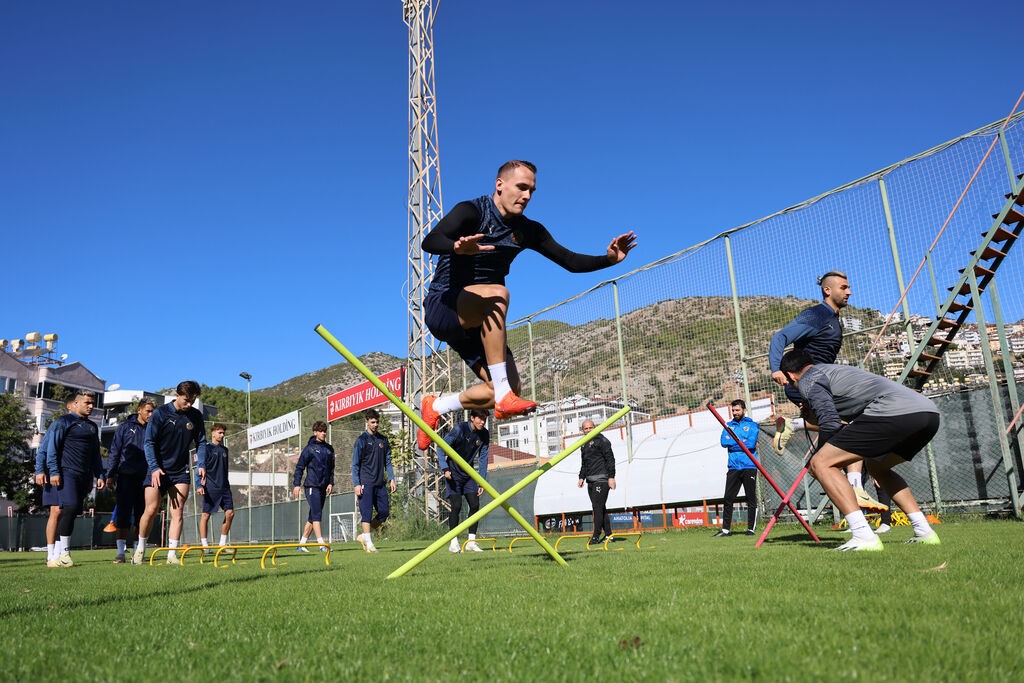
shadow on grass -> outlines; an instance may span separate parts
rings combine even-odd
[[[820,533],[816,530],[821,542],[816,542],[804,531],[795,531],[787,533],[775,533],[771,534],[765,539],[764,546],[768,546],[778,544],[795,544],[813,547],[831,547],[831,538],[822,538]]]
[[[131,599],[133,603],[146,599],[179,596],[184,592],[190,592],[232,584],[240,584],[271,579],[278,575],[264,571],[259,574],[235,577],[222,580],[208,580],[183,588],[179,585],[146,592],[133,593]],[[58,606],[62,609],[71,609],[97,607],[101,607],[115,603],[123,603],[126,598],[122,595],[106,595],[63,602]],[[4,609],[0,609],[0,618],[32,613],[37,613],[46,608],[36,604]],[[319,573],[329,568],[319,567],[300,570],[289,570],[288,575]],[[173,571],[188,571],[188,569],[174,568]],[[72,569],[52,570],[53,571],[75,571]]]

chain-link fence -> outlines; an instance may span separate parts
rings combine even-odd
[[[566,418],[577,404],[609,399],[633,404],[636,417],[662,418],[741,398],[771,395],[780,414],[795,415],[796,410],[769,376],[767,353],[771,336],[802,310],[821,301],[816,278],[834,268],[848,273],[852,289],[851,305],[841,311],[846,334],[838,362],[851,363],[897,380],[926,327],[944,310],[948,292],[979,247],[1024,170],[1024,117],[1019,116],[988,126],[799,205],[717,236],[509,324],[509,337],[528,395],[543,403],[538,413],[559,412],[534,431],[534,439],[515,439],[514,446],[541,459],[552,455],[579,426]],[[1024,253],[1009,240],[1000,246],[1006,253],[989,285],[924,388],[942,410],[942,426],[930,449],[901,470],[920,500],[937,510],[973,505],[1005,506],[1019,480],[1021,446],[1015,427],[1005,432],[1017,409],[1016,382],[1024,378]],[[807,444],[794,438],[787,458],[762,457],[773,475],[785,489],[798,473]],[[815,506],[821,488],[809,482],[807,507]],[[499,444],[513,443],[500,426],[491,432]],[[765,507],[773,511],[779,500],[774,494],[765,498]],[[633,458],[634,446],[627,443],[627,458]],[[768,439],[760,451],[771,453]]]

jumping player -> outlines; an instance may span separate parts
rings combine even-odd
[[[197,450],[196,493],[203,496],[203,509],[200,519],[200,540],[203,547],[208,548],[208,531],[210,516],[219,509],[224,509],[224,520],[222,524],[219,545],[226,546],[234,515],[232,495],[228,479],[229,459],[229,450],[223,445],[226,429],[224,424],[216,423],[211,427],[210,440]]]
[[[84,500],[93,489],[94,477],[96,490],[103,490],[105,483],[100,449],[99,430],[95,423],[88,419],[95,405],[95,393],[85,389],[78,389],[68,413],[63,415],[54,423],[51,437],[47,447],[47,470],[50,474],[50,484],[58,490],[61,511],[57,528],[60,546],[58,562],[61,567],[69,567],[74,565],[70,555],[70,541],[76,518],[82,511]]]
[[[147,467],[144,448],[146,426],[156,407],[155,400],[144,396],[138,403],[136,414],[131,416],[119,426],[113,438],[108,462],[107,487],[116,486],[116,502],[113,521],[116,527],[117,549],[114,564],[124,564],[127,544],[133,520],[137,527],[145,511],[145,491]]]
[[[803,409],[805,402],[797,387],[787,382],[785,375],[779,368],[785,348],[791,344],[797,349],[803,350],[818,364],[833,364],[837,358],[843,341],[843,331],[839,311],[847,305],[852,292],[846,274],[837,270],[826,272],[817,282],[821,289],[822,303],[802,311],[787,325],[771,338],[769,353],[769,364],[773,380],[784,388],[787,398],[801,409],[801,417],[793,420],[782,417],[777,418],[773,445],[777,454],[782,455],[788,441],[798,428],[803,427],[810,430],[816,429],[812,416],[805,415]],[[869,496],[863,486],[862,474],[863,466],[858,462],[852,464],[847,473],[848,480],[855,493],[862,508],[878,510],[885,509],[883,505]]]
[[[842,468],[859,461],[865,462],[869,472],[882,486],[896,504],[907,514],[915,533],[910,543],[939,544],[939,538],[929,524],[905,481],[892,467],[910,460],[931,441],[938,429],[940,420],[939,411],[932,401],[909,388],[855,367],[840,365],[814,364],[811,356],[802,350],[794,349],[784,355],[779,367],[789,382],[797,386],[816,417],[819,428],[818,450],[810,461],[810,471],[845,517],[853,536],[850,541],[836,548],[843,551],[879,551],[884,549],[880,539],[871,528],[842,472]]]
[[[311,533],[315,533],[317,540],[321,545],[321,551],[326,553],[327,549],[322,531],[321,520],[325,500],[333,491],[335,472],[335,453],[333,447],[326,442],[327,426],[325,422],[319,421],[312,426],[313,433],[297,462],[293,478],[293,494],[297,498],[303,489],[302,476],[305,471],[306,479],[304,488],[309,509],[308,519],[305,525],[299,543],[307,543]],[[298,552],[309,552],[307,548],[299,547]]]
[[[522,388],[512,352],[507,348],[505,322],[511,294],[504,284],[512,262],[523,249],[533,249],[570,272],[590,272],[609,267],[622,261],[636,245],[635,235],[631,231],[614,238],[603,255],[591,256],[571,252],[556,241],[542,224],[526,218],[523,214],[536,188],[536,167],[528,161],[512,160],[502,165],[498,171],[493,194],[460,203],[438,222],[422,243],[422,251],[439,256],[434,276],[424,303],[426,324],[435,338],[448,343],[482,381],[461,393],[423,396],[421,410],[424,421],[435,430],[441,415],[461,409],[493,408],[496,420],[533,411],[537,405],[516,395]],[[430,445],[430,438],[421,429],[417,435],[417,446],[425,451]]]
[[[443,439],[472,467],[478,471],[481,477],[486,479],[488,466],[489,432],[486,428],[486,421],[489,415],[486,409],[473,409],[467,422],[457,424]],[[443,450],[439,449],[437,454],[439,467],[444,473],[447,489],[447,497],[450,505],[449,530],[455,529],[458,525],[461,513],[463,496],[468,504],[468,514],[471,516],[479,510],[480,500],[483,490],[460,466],[449,463]],[[475,540],[478,525],[474,524],[469,529],[469,539],[465,547],[466,551],[483,552]],[[457,538],[453,538],[449,547],[450,552],[457,553],[462,550]]]
[[[178,546],[183,528],[183,508],[190,491],[189,454],[193,444],[198,451],[205,443],[205,424],[201,412],[192,406],[202,391],[199,384],[191,379],[178,383],[175,400],[158,407],[147,425],[144,446],[148,469],[146,488],[146,509],[139,523],[139,540],[131,564],[138,565],[143,563],[146,541],[158,512],[163,495],[168,494],[171,520],[168,535],[168,547],[174,548]],[[168,552],[167,564],[181,565],[175,550]]]
[[[388,487],[392,493],[397,489],[392,467],[390,444],[386,438],[378,432],[379,422],[379,413],[374,409],[369,409],[364,413],[366,430],[358,436],[353,447],[352,478],[361,516],[363,533],[356,537],[367,552],[377,552],[370,533],[381,526],[389,517],[389,506]],[[376,517],[372,516],[376,509]]]

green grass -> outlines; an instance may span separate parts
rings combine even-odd
[[[583,551],[579,541],[560,546],[570,566],[560,567],[526,542],[509,552],[451,555],[442,549],[400,580],[384,579],[426,543],[381,541],[381,553],[369,556],[350,545],[340,546],[325,569],[320,554],[282,556],[288,564],[262,572],[257,561],[222,569],[198,565],[190,554],[188,567],[111,565],[113,551],[75,552],[76,568],[45,569],[40,553],[0,553],[0,633],[5,651],[0,679],[17,681],[145,679],[162,680],[324,680],[344,675],[356,680],[452,680],[460,674],[470,680],[671,681],[765,680],[980,681],[1017,680],[1024,663],[1020,635],[1024,630],[1024,554],[1019,522],[948,520],[938,528],[942,546],[906,546],[909,527],[888,534],[884,553],[855,554],[826,551],[847,537],[825,529],[821,546],[812,543],[799,526],[780,526],[760,550],[751,537],[712,538],[709,529],[645,535],[641,549],[622,541],[609,551]]]

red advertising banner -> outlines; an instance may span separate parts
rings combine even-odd
[[[389,401],[371,382],[367,381],[329,396],[327,400],[327,418],[328,422]],[[404,366],[382,375],[378,378],[394,395],[403,398]]]

